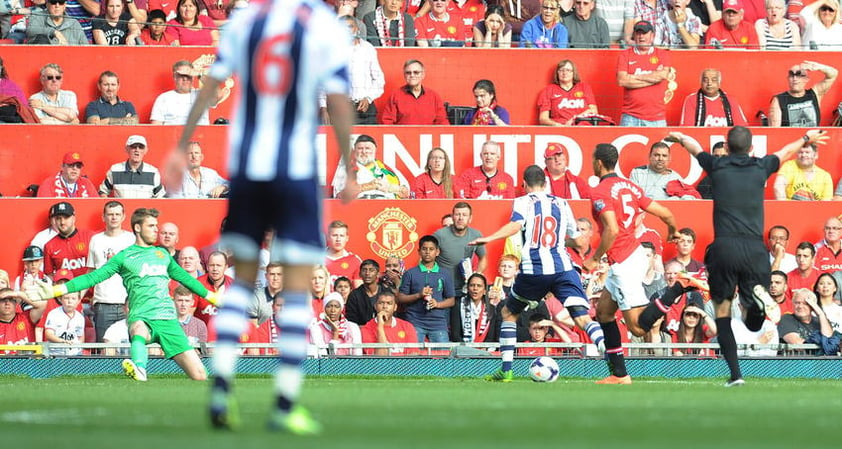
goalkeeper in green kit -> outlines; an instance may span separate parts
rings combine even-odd
[[[169,293],[169,283],[171,278],[181,283],[194,293],[205,298],[214,305],[217,301],[216,292],[211,292],[178,265],[165,249],[154,246],[158,239],[158,210],[141,208],[134,211],[131,218],[131,226],[136,238],[135,244],[116,254],[103,266],[87,274],[75,278],[68,283],[52,286],[40,282],[39,287],[42,298],[46,299],[89,288],[117,274],[121,275],[128,294],[129,313],[127,320],[131,344],[131,359],[123,360],[122,367],[127,375],[138,381],[147,381],[146,369],[148,358],[147,343],[159,342],[167,358],[172,358],[192,380],[206,380],[207,373],[195,350],[189,343],[178,321],[173,301]]]

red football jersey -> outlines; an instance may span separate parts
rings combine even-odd
[[[574,116],[582,113],[586,111],[590,105],[595,105],[596,101],[592,90],[588,84],[581,82],[576,84],[568,91],[555,84],[548,85],[541,93],[538,100],[538,112],[549,111],[551,120],[564,124]]]
[[[624,89],[622,112],[643,120],[655,121],[665,119],[665,108],[664,98],[668,82],[662,82],[657,84],[646,87],[634,89]],[[671,67],[669,53],[665,50],[652,47],[650,52],[638,53],[634,47],[620,53],[618,60],[617,71],[622,71],[632,75],[649,74],[663,67]]]
[[[642,189],[632,182],[615,175],[610,175],[604,178],[591,192],[593,218],[598,223],[600,235],[604,227],[599,216],[608,211],[614,211],[619,228],[619,233],[607,253],[610,262],[615,263],[622,262],[632,254],[640,245],[640,241],[635,235],[634,222],[637,215],[651,204],[652,200],[646,197]]]
[[[196,309],[194,313],[195,317],[203,321],[210,329],[210,321],[217,313],[217,307],[211,304],[208,300],[197,295],[193,295],[196,301]],[[227,290],[233,283],[233,279],[226,275],[221,289],[217,289],[210,283],[206,274],[196,279],[200,282],[208,289],[215,292]]]
[[[9,345],[20,345],[35,342],[34,326],[30,319],[30,313],[28,312],[16,313],[13,319],[9,322],[0,321],[0,344]],[[17,351],[3,351],[2,354],[15,354]]]
[[[360,279],[359,271],[360,269],[361,261],[360,257],[353,253],[349,252],[346,255],[332,260],[328,255],[325,259],[326,263],[325,265],[330,275],[330,285],[331,289],[336,279],[343,276],[351,280],[352,284],[352,289],[356,287],[355,281]]]
[[[71,271],[75,278],[84,274],[88,271],[86,260],[89,250],[89,243],[94,231],[77,229],[74,233],[67,237],[60,235],[56,235],[44,245],[44,272],[51,276],[60,269],[67,269]]]
[[[826,245],[819,245],[816,252],[814,264],[819,271],[823,273],[831,273],[842,270],[842,250],[836,253]]]

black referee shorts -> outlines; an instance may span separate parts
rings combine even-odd
[[[751,292],[754,286],[760,284],[768,290],[771,270],[768,252],[762,240],[746,237],[717,238],[707,247],[704,259],[708,276],[711,297],[717,305],[724,300],[733,298],[737,287],[743,292]]]

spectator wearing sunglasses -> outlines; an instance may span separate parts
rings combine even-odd
[[[66,15],[67,6],[67,0],[46,0],[46,10],[37,9],[33,10],[26,33],[27,37],[26,44],[71,45],[87,45],[89,42],[78,20]]]
[[[772,97],[768,115],[770,126],[795,127],[812,127],[819,126],[821,116],[820,105],[822,99],[832,86],[838,74],[838,70],[830,66],[811,61],[805,61],[791,67],[788,72],[788,90]],[[806,88],[811,71],[819,71],[824,74],[824,78],[809,89]]]
[[[803,42],[815,45],[816,49],[826,51],[838,51],[842,50],[842,23],[840,23],[839,8],[839,2],[836,0],[819,0],[806,6],[801,10],[800,15],[801,20],[804,24],[803,31]]]
[[[63,77],[63,70],[58,64],[50,63],[40,69],[40,81],[42,85],[42,90],[30,96],[29,101],[41,123],[48,124],[79,124],[77,98],[74,92],[61,89]]]

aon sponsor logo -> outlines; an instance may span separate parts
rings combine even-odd
[[[80,269],[86,266],[86,258],[84,257],[73,259],[65,259],[62,261],[61,268],[64,269],[71,270],[71,271]]]
[[[573,109],[582,108],[586,107],[584,99],[563,99],[559,104],[558,109]]]
[[[167,265],[151,265],[147,263],[143,263],[141,271],[139,275],[140,277],[153,276],[162,276],[167,275]]]

